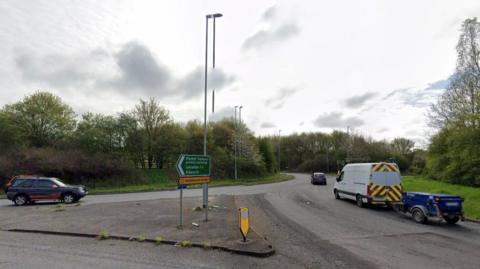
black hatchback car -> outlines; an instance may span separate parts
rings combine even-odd
[[[85,186],[74,186],[65,184],[56,178],[33,176],[16,176],[10,180],[5,189],[8,199],[14,202],[15,204],[20,206],[37,201],[61,201],[65,203],[72,203],[76,202],[88,194]]]
[[[314,172],[311,176],[311,184],[316,185],[316,184],[325,185],[327,184],[327,181],[326,177],[324,173]]]

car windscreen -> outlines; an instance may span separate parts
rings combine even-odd
[[[401,183],[400,174],[401,173],[395,172],[376,172],[372,173],[372,183],[376,185],[388,186],[400,184]]]
[[[24,179],[17,179],[13,182],[12,187],[16,187],[19,186],[27,180]]]

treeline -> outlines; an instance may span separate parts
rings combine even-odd
[[[480,59],[480,23],[475,18],[465,20],[462,25],[461,33],[457,46],[457,64],[455,72],[451,77],[449,85],[445,92],[440,96],[436,104],[432,106],[430,118],[431,124],[439,130],[437,134],[431,140],[426,171],[429,176],[435,179],[458,184],[480,186]]]
[[[271,142],[275,147],[275,152],[277,159],[280,158],[280,166],[282,170],[286,170],[304,172],[311,172],[315,171],[324,172],[335,172],[339,170],[347,163],[369,162],[388,161],[397,163],[403,173],[416,174],[421,173],[425,166],[426,158],[426,152],[420,149],[416,149],[413,141],[405,138],[396,138],[390,142],[386,141],[378,141],[357,134],[338,131],[334,131],[330,134],[322,133],[309,133],[295,134],[283,137],[271,137]]]
[[[83,114],[79,120],[71,108],[58,97],[48,92],[37,92],[16,103],[5,105],[0,111],[0,177],[5,179],[18,174],[37,174],[61,177],[71,182],[88,184],[92,180],[106,181],[115,184],[115,179],[121,179],[122,184],[136,183],[146,180],[139,171],[143,169],[163,169],[172,170],[180,153],[203,154],[203,124],[197,121],[178,123],[173,120],[166,109],[161,106],[155,99],[142,100],[131,110],[112,116],[89,113]],[[316,171],[334,172],[347,161],[355,162],[366,161],[384,161],[391,160],[398,163],[403,171],[418,172],[422,170],[424,165],[424,152],[414,149],[414,143],[408,139],[398,138],[390,142],[372,140],[359,135],[336,131],[330,134],[320,133],[298,134],[282,137],[255,137],[245,124],[237,122],[230,118],[217,122],[210,122],[207,129],[208,133],[207,148],[208,154],[212,156],[212,177],[217,178],[234,178],[235,148],[235,140],[237,144],[237,163],[239,177],[252,177],[270,174],[282,170],[311,172]]]
[[[102,179],[121,178],[123,183],[128,178],[130,183],[143,180],[138,172],[141,168],[148,169],[172,168],[180,153],[203,154],[203,124],[197,121],[192,121],[182,124],[174,122],[167,110],[154,99],[146,101],[142,100],[131,110],[114,116],[86,113],[78,121],[73,110],[58,97],[48,92],[37,92],[14,104],[5,105],[0,111],[0,177],[4,179],[17,174],[38,174],[62,177],[71,182],[84,182],[93,179]],[[248,128],[242,123],[235,123],[231,118],[222,121],[209,123],[207,149],[213,160],[213,178],[234,178],[234,140],[238,142],[238,156],[237,165],[240,176],[245,177],[266,175],[275,172],[272,157],[274,152],[266,141],[256,139]]]

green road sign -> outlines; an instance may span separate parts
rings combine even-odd
[[[210,177],[210,157],[202,155],[180,155],[179,159],[177,160],[176,167],[179,177]]]

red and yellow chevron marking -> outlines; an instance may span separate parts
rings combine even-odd
[[[402,186],[400,185],[392,185],[388,191],[387,193],[386,200],[390,202],[399,202],[402,196]]]
[[[377,163],[379,164],[375,164],[372,169],[374,173],[375,172],[399,172],[398,166],[396,164],[392,163]]]

